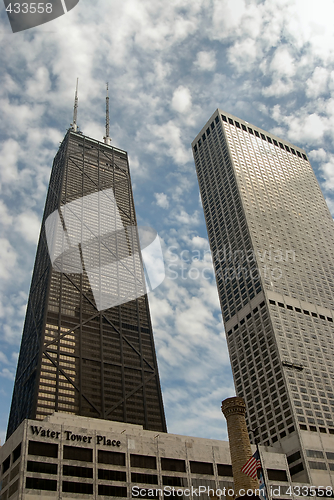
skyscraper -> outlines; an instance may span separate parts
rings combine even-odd
[[[8,426],[8,437],[25,418],[42,419],[56,411],[96,418],[144,425],[144,429],[166,431],[166,426],[147,296],[145,292],[143,266],[141,259],[127,153],[110,145],[108,111],[107,105],[107,129],[105,144],[85,136],[78,129],[76,123],[77,96],[73,124],[66,135],[54,159],[29,297]]]
[[[217,110],[196,137],[192,145],[215,271],[216,278],[237,395],[245,399],[247,407],[247,421],[250,429],[256,429],[261,444],[280,446],[287,455],[293,480],[320,484],[322,472],[334,471],[334,414],[334,253],[334,223],[304,150],[225,112]]]

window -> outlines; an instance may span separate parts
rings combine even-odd
[[[232,466],[227,464],[217,464],[218,474],[220,476],[226,476],[233,477],[232,468]]]
[[[319,450],[306,450],[306,454],[308,457],[315,458],[324,458],[323,452]]]
[[[115,486],[103,485],[99,485],[98,488],[98,495],[112,496],[117,497],[127,497],[127,488],[125,487]]]
[[[100,450],[98,452],[98,463],[110,464],[115,465],[125,466],[125,454],[123,453]]]
[[[299,459],[300,457],[301,459],[301,455],[299,451],[296,452],[288,456],[287,459],[288,464],[292,463]]]
[[[285,470],[267,469],[268,478],[269,480],[280,481],[288,481],[287,475]]]
[[[57,474],[57,464],[42,462],[28,461],[27,464],[27,471],[29,472],[33,472],[49,474]]]
[[[188,484],[187,479],[183,477],[169,476],[164,476],[162,477],[163,483],[163,485],[173,486],[177,486],[184,487],[188,486]]]
[[[309,461],[309,465],[311,469],[323,470],[327,470],[327,467],[325,463],[323,462],[317,462]]]
[[[291,468],[290,467],[290,472],[291,476],[292,476],[304,470],[304,467],[302,463],[300,463],[296,465]]]
[[[136,484],[136,483],[153,484],[158,484],[158,476],[156,475],[151,474],[133,473],[132,471],[131,476],[131,481]]]
[[[58,457],[58,445],[54,444],[36,441],[29,441],[28,450],[28,454],[33,455],[49,457],[56,458]]]
[[[3,465],[2,470],[3,475],[9,468],[10,466],[10,456],[8,456],[4,461],[2,465]]]
[[[93,494],[93,484],[91,483],[71,482],[69,481],[63,481],[62,486],[62,491],[65,492],[73,493],[88,494]]]
[[[80,477],[87,478],[93,478],[93,469],[91,468],[76,466],[64,465],[63,468],[63,475],[66,476]]]
[[[161,466],[162,470],[174,471],[181,472],[186,472],[186,468],[185,461],[180,459],[162,458],[161,459]]]
[[[57,491],[57,480],[44,479],[27,477],[26,480],[26,488],[29,489],[43,490],[52,491]]]
[[[118,471],[106,469],[98,469],[98,478],[104,480],[117,481],[121,481],[126,482],[126,472],[124,471]]]
[[[64,445],[63,455],[64,459],[75,460],[87,462],[92,462],[93,460],[93,450],[88,448],[76,447],[68,446]]]
[[[156,457],[150,456],[134,455],[130,455],[130,459],[131,467],[144,468],[152,469],[156,469]]]
[[[15,449],[13,452],[13,462],[14,464],[16,460],[20,457],[21,453],[21,442]]]
[[[213,467],[212,463],[200,462],[194,461],[190,461],[190,468],[192,473],[198,474],[202,474],[213,475]]]

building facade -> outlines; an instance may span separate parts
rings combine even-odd
[[[31,285],[8,426],[9,437],[25,418],[42,420],[55,411],[66,412],[70,414],[137,424],[154,431],[166,431],[166,427],[148,301],[145,291],[145,279],[140,252],[127,152],[84,136],[75,128],[68,131],[54,160]]]
[[[256,429],[260,444],[280,446],[287,455],[293,480],[319,484],[319,470],[333,481],[334,467],[328,458],[334,456],[334,322],[334,223],[304,150],[225,112],[217,110],[203,128],[192,144],[202,201],[207,227],[237,396],[245,398],[247,409],[247,421],[249,429]]]
[[[69,415],[57,412],[41,421],[24,420],[0,450],[0,500],[74,499],[141,498],[176,498],[209,500],[214,495],[233,499],[234,487],[228,442],[163,433],[144,430],[142,426]],[[261,458],[264,465],[264,473],[273,498],[294,498],[297,494],[296,485],[292,485],[286,456],[273,448],[261,447]]]

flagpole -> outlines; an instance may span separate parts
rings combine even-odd
[[[262,475],[265,488],[266,492],[267,499],[269,500],[270,498],[270,491],[267,484],[261,456],[259,448],[258,439],[256,436],[257,432],[258,432],[258,428],[254,428],[256,429],[249,429],[249,431],[253,433],[255,443],[261,466]]]

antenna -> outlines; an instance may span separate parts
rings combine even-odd
[[[71,125],[72,130],[75,132],[77,132],[78,131],[77,120],[78,99],[78,77],[77,79],[75,95],[74,107],[73,116],[73,122]]]
[[[107,89],[106,96],[106,135],[104,138],[104,143],[110,145],[111,141],[111,139],[109,135],[109,103],[108,86],[108,82],[106,85],[106,91]]]

